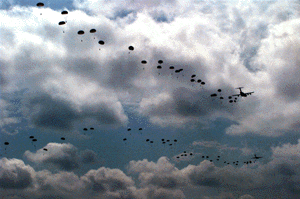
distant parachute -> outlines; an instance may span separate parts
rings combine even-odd
[[[78,30],[78,35],[83,35],[84,33],[83,29],[82,31],[81,29],[79,32]],[[82,39],[81,42],[83,41]]]
[[[126,141],[128,139],[124,138],[123,141]]]
[[[194,82],[195,82],[195,79],[192,79],[189,81]]]
[[[201,82],[201,85],[205,85],[205,82]]]
[[[223,90],[219,89],[216,91],[220,92]]]
[[[44,5],[44,3],[40,2],[36,4],[38,8],[39,7],[43,7]]]
[[[190,77],[193,78],[197,76],[195,74]]]
[[[84,33],[83,29],[82,31],[81,29],[79,32],[78,30],[78,35],[83,35]]]
[[[134,47],[133,46],[129,46],[128,49],[132,51],[134,50]]]
[[[37,8],[38,6],[39,8],[44,6],[44,3],[40,2],[36,4]],[[42,13],[39,14],[42,15]]]
[[[164,139],[161,140],[164,141]]]
[[[62,11],[61,14],[64,15],[68,14],[68,11]]]
[[[131,131],[131,128],[128,128],[127,131]]]
[[[170,66],[169,69],[174,69],[174,66]]]
[[[32,139],[33,142],[37,141],[37,139]]]
[[[49,151],[45,148],[42,150],[47,151]]]
[[[28,137],[31,139],[35,137],[33,136]]]
[[[89,130],[87,128],[83,128],[84,132],[85,131]]]
[[[157,66],[157,69],[161,69],[162,68],[159,64],[159,66]]]
[[[93,126],[92,128],[91,126],[90,130],[94,130]]]
[[[220,99],[225,99],[222,97],[220,97]]]
[[[57,24],[59,25],[63,25],[67,23],[65,21],[61,21]]]
[[[161,64],[163,63],[163,60],[158,60],[158,63]]]
[[[200,83],[201,83],[201,79],[198,79],[197,82]]]
[[[228,99],[232,99],[231,95],[230,97],[229,95]]]
[[[101,45],[104,45],[105,42],[101,40],[100,39],[98,43]]]
[[[211,94],[211,97],[216,97],[218,95],[216,94]]]
[[[150,141],[148,140],[150,139],[146,139],[146,142]]]
[[[96,29],[92,29],[91,28],[90,33],[96,33]],[[95,37],[94,38],[95,40]]]
[[[142,130],[142,128],[139,128],[139,130]]]
[[[153,141],[150,141],[150,143],[153,143]]]
[[[141,63],[143,64],[147,64],[147,61],[146,60],[142,60]]]
[[[9,142],[4,142],[5,145],[9,145]]]
[[[176,138],[174,141],[175,142],[177,142]]]
[[[61,140],[65,140],[65,138],[63,137],[61,137]]]

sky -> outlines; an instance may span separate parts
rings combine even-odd
[[[300,87],[299,83],[300,23],[300,1],[250,1],[142,0],[123,1],[83,0],[44,0],[44,7],[37,7],[38,1],[26,0],[2,0],[0,4],[0,68],[0,114],[0,195],[5,198],[41,198],[45,199],[56,198],[107,198],[150,199],[155,198],[174,199],[209,199],[300,198]],[[234,96],[240,93],[238,86],[246,93],[254,92],[246,97]],[[82,36],[77,33],[81,30],[85,31]],[[60,14],[64,10],[68,11],[67,15]],[[90,33],[90,29],[96,29],[96,33]],[[263,158],[253,160],[254,155]],[[58,25],[62,20],[66,24]]]

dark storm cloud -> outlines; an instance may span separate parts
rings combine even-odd
[[[48,166],[54,166],[62,170],[70,171],[79,168],[82,164],[86,164],[93,163],[97,160],[95,151],[90,150],[86,150],[82,151],[79,153],[77,148],[70,144],[49,143],[43,148],[47,148],[47,152],[46,152],[41,149],[39,149],[36,153],[32,153],[28,151],[26,151],[24,155],[29,160],[35,163],[42,164]]]
[[[87,149],[83,151],[80,154],[81,161],[86,164],[91,163],[95,163],[97,159],[97,155],[94,151]]]
[[[73,122],[79,119],[79,115],[75,108],[68,101],[54,98],[48,94],[43,93],[38,96],[32,97],[29,100],[26,108],[35,112],[30,114],[30,119],[33,124],[38,127],[47,128],[52,128],[58,130],[66,130],[71,128]]]
[[[30,121],[37,127],[59,130],[68,131],[73,128],[74,122],[77,121],[87,119],[93,119],[102,124],[110,125],[115,124],[119,125],[123,122],[116,111],[115,112],[114,107],[109,107],[107,103],[103,102],[96,105],[81,105],[81,111],[79,111],[76,105],[71,101],[54,97],[49,94],[45,93],[31,93],[26,96],[23,101],[24,106],[23,111],[25,116],[29,117]]]
[[[133,81],[139,73],[139,69],[141,68],[140,64],[140,60],[136,57],[131,55],[129,59],[127,54],[123,56],[121,56],[116,59],[112,60],[109,64],[111,66],[110,77],[107,81],[108,85],[109,85],[115,89],[120,90],[127,90],[133,87]]]

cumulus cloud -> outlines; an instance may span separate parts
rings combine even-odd
[[[74,1],[75,10],[68,17],[68,22],[64,27],[65,35],[57,24],[61,19],[60,13],[49,8],[43,9],[43,16],[39,15],[40,10],[35,7],[25,7],[15,6],[8,10],[0,10],[3,29],[1,33],[5,39],[2,45],[6,50],[1,57],[1,75],[5,81],[3,92],[11,93],[24,88],[30,88],[30,96],[26,96],[23,103],[23,114],[35,127],[62,130],[74,127],[74,123],[90,119],[99,124],[114,126],[124,125],[128,119],[123,109],[125,105],[135,105],[135,113],[149,118],[152,123],[161,126],[175,126],[184,128],[210,124],[216,117],[226,118],[236,123],[228,128],[226,132],[231,135],[250,133],[272,136],[277,136],[289,131],[295,131],[299,125],[299,114],[296,110],[299,106],[297,61],[298,23],[299,14],[295,8],[299,7],[297,2],[290,3],[276,1],[260,3],[252,1],[245,3],[220,2],[170,1],[142,1],[120,4],[116,1],[85,1]],[[215,93],[218,88],[222,88],[225,98],[237,92],[233,89],[239,86],[244,86],[246,91],[255,91],[253,96],[240,100],[234,105],[224,101],[212,101],[210,94]],[[87,30],[92,27],[102,31],[95,33],[95,38],[105,40],[106,44],[100,49],[96,39],[88,34],[79,37],[76,33],[79,29]],[[188,81],[190,74],[196,74],[200,80],[207,82],[203,89],[199,86]],[[176,68],[185,68],[181,75],[171,75],[167,69],[171,64]],[[161,75],[157,75],[156,63],[158,59],[163,59]],[[125,50],[131,44],[135,46],[135,50],[129,56]],[[12,118],[2,119],[2,124],[19,122]],[[140,61],[144,59],[148,61],[143,71]]]
[[[0,161],[0,187],[3,189],[25,189],[28,187],[32,186],[32,184],[34,176],[32,176],[34,171],[30,166],[25,165],[23,161],[16,159],[12,159],[2,158]]]
[[[44,147],[48,150],[46,151],[40,149],[35,153],[29,152],[31,151],[26,151],[24,154],[25,157],[32,162],[40,164],[53,166],[53,165],[62,170],[70,171],[75,169],[80,168],[81,164],[95,163],[97,160],[97,156],[95,152],[91,150],[86,150],[79,152],[77,148],[71,144],[67,144],[49,143]]]
[[[296,144],[286,144],[280,147],[273,148],[271,161],[264,164],[257,162],[253,165],[244,165],[240,167],[235,167],[231,165],[220,167],[211,162],[205,160],[196,165],[189,165],[181,169],[178,168],[165,157],[161,157],[157,162],[151,162],[146,159],[137,161],[131,161],[127,167],[127,175],[121,170],[102,167],[98,169],[88,171],[85,175],[79,176],[73,172],[61,171],[57,173],[53,173],[47,170],[35,171],[30,165],[25,165],[22,160],[1,158],[0,163],[1,171],[0,173],[1,195],[21,196],[27,196],[33,198],[45,198],[49,197],[66,198],[71,198],[76,196],[78,198],[95,198],[99,197],[114,198],[159,198],[157,197],[169,198],[275,198],[279,196],[282,198],[298,198],[300,191],[298,184],[300,177],[298,150],[300,141]]]

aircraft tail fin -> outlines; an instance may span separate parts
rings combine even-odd
[[[234,88],[237,89],[241,89],[245,87],[237,87],[239,88]]]

